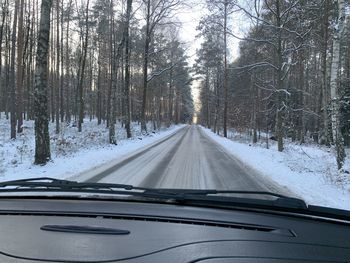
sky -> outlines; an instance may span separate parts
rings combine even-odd
[[[181,41],[184,42],[187,49],[188,62],[191,67],[194,64],[196,59],[196,50],[199,49],[202,41],[198,36],[198,32],[196,28],[198,25],[200,20],[206,13],[205,1],[195,0],[197,1],[191,1],[190,8],[185,9],[179,14],[178,14],[177,18],[181,23],[181,27],[179,31],[179,36]],[[199,85],[199,81],[193,81],[191,89],[192,89],[192,93],[195,104],[195,110],[198,111],[200,110],[199,101],[199,91],[198,87]]]
[[[199,32],[195,29],[198,25],[201,18],[202,17],[208,14],[205,0],[191,0],[186,2],[187,6],[177,15],[177,20],[181,22],[181,27],[179,31],[179,36],[182,42],[184,42],[185,46],[187,49],[188,61],[190,66],[194,65],[196,58],[196,50],[199,49],[202,41],[201,38],[197,37]],[[249,24],[246,17],[241,13],[236,13],[230,16],[230,26],[232,31],[237,35],[242,36],[249,26],[247,25]],[[239,40],[229,36],[228,42],[229,62],[234,61],[239,55]],[[200,109],[199,100],[199,91],[198,87],[201,81],[193,81],[192,86],[192,93],[195,103],[195,107],[197,111]]]

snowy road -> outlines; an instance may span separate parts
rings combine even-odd
[[[248,190],[258,190],[263,191],[265,190],[282,193],[281,189],[267,179],[262,177],[229,154],[210,138],[204,134],[200,127],[193,125],[184,128],[152,145],[142,149],[117,161],[112,165],[101,167],[96,171],[92,171],[86,181],[93,182],[124,183],[147,187],[178,188],[215,189]]]

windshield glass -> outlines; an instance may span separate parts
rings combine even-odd
[[[301,199],[310,204],[350,210],[350,46],[350,1],[314,0],[300,1],[278,0],[86,0],[38,1],[0,0],[0,196],[25,194],[19,191],[4,192],[5,181],[43,177],[87,183],[125,184],[143,188],[166,189],[202,189],[239,191],[238,197],[248,190],[255,199],[267,198],[257,192],[273,193],[281,196]],[[97,185],[82,186],[69,186],[70,195],[75,191],[97,189]],[[179,192],[153,192],[149,196],[178,196]],[[65,183],[53,181],[53,185],[40,186],[60,190]],[[108,186],[114,190],[133,190],[128,186]],[[101,191],[90,194],[97,198],[105,193]],[[210,197],[208,193],[196,192],[197,196]],[[26,183],[27,190],[39,186]],[[238,194],[226,192],[222,196]],[[58,190],[54,195],[64,195]]]

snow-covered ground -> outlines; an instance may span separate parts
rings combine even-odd
[[[311,144],[305,145],[301,145],[290,142],[286,143],[284,152],[278,152],[276,143],[270,140],[270,146],[267,150],[265,143],[253,145],[248,143],[239,142],[224,138],[215,134],[210,130],[202,127],[206,134],[222,146],[233,155],[259,172],[264,176],[268,177],[282,186],[287,188],[310,204],[333,207],[350,210],[350,174],[337,171],[334,150],[326,147]],[[346,159],[345,170],[349,170],[350,162],[349,158]]]
[[[117,131],[118,145],[110,145],[108,142],[108,130],[104,124],[98,125],[96,120],[85,120],[83,126],[83,132],[78,133],[76,127],[62,125],[60,134],[54,134],[55,124],[50,122],[50,131],[52,160],[47,165],[43,166],[34,165],[34,148],[35,144],[34,137],[33,121],[24,121],[24,132],[18,135],[16,140],[9,140],[10,134],[9,120],[2,118],[0,121],[0,181],[11,180],[35,177],[50,177],[64,179],[94,167],[98,166],[150,144],[174,132],[182,127],[182,125],[175,126],[159,131],[152,131],[151,126],[149,128],[149,135],[141,135],[139,125],[133,122],[132,129],[133,139],[126,139],[125,129],[118,125]]]

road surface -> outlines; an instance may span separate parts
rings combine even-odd
[[[228,153],[219,145],[203,133],[202,129],[195,125],[189,125],[178,131],[174,134],[165,138],[154,144],[138,151],[119,160],[114,163],[90,172],[86,180],[90,182],[121,183],[147,187],[209,189],[220,189],[261,191],[284,192],[280,188],[267,179],[263,177]]]

